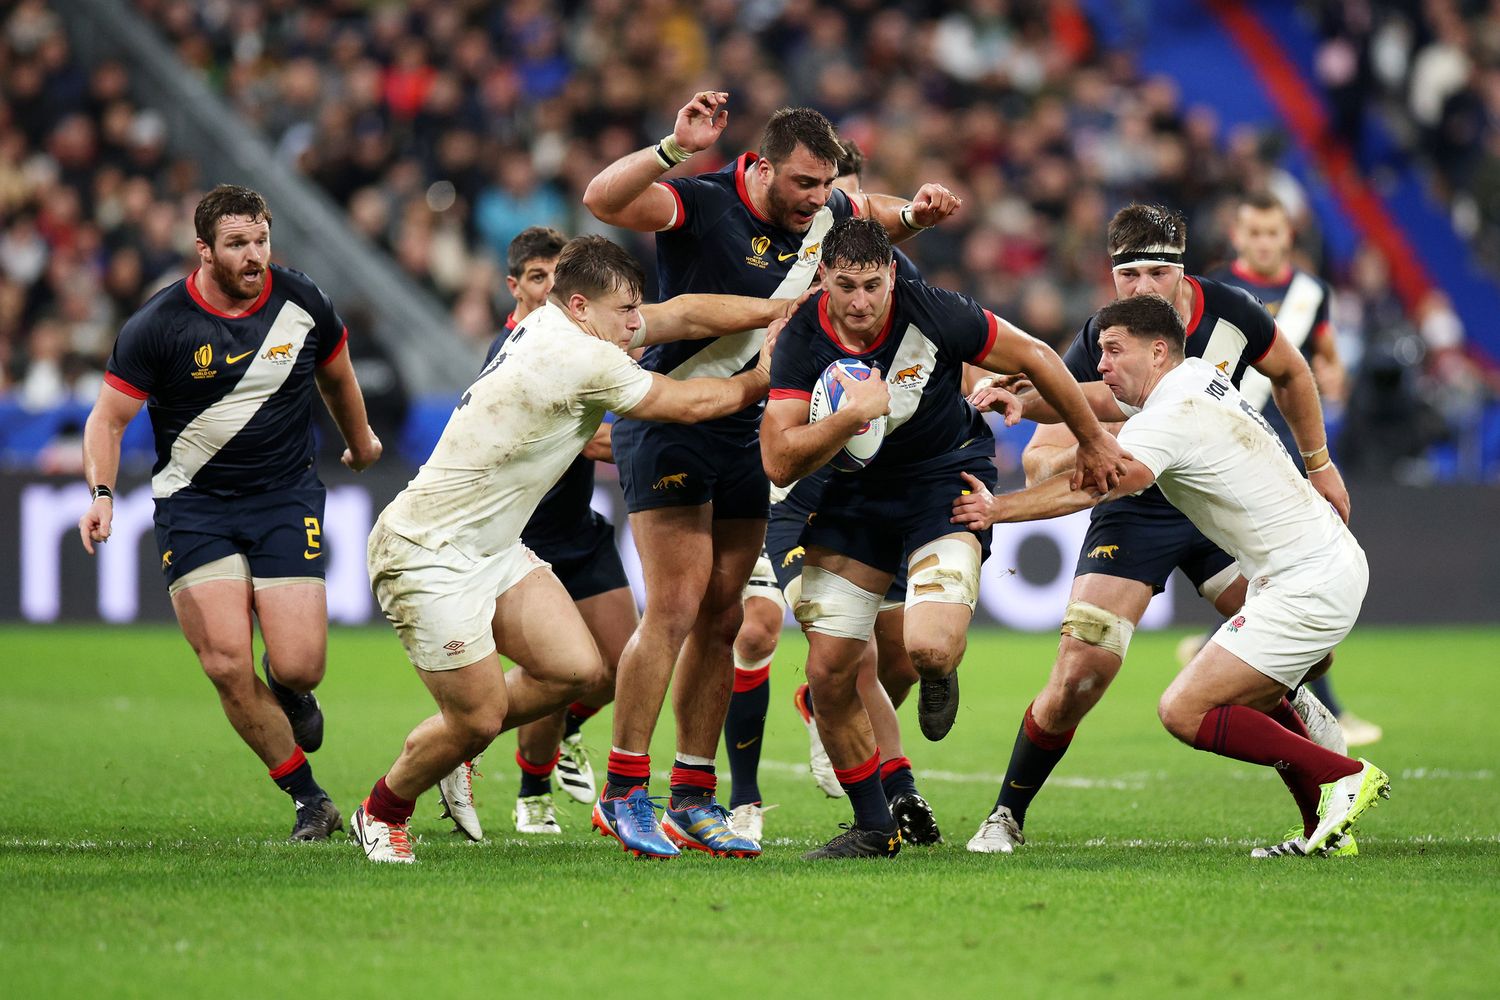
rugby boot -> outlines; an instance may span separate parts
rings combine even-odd
[[[321,747],[324,735],[324,717],[316,696],[311,692],[301,693],[283,685],[273,677],[267,654],[263,652],[262,665],[268,686],[291,725],[295,742],[306,753],[315,752]]]
[[[890,832],[864,829],[852,824],[839,824],[844,832],[836,836],[826,844],[803,855],[803,860],[816,860],[854,858],[894,858],[900,851],[902,836],[899,828]]]
[[[517,798],[513,813],[516,832],[523,834],[559,834],[563,832],[557,820],[551,793]]]
[[[1290,829],[1280,843],[1253,848],[1249,855],[1256,859],[1283,857],[1298,857],[1307,856],[1306,844],[1307,840],[1301,826]],[[1349,857],[1358,855],[1358,846],[1353,835],[1343,834],[1330,839],[1328,846],[1321,854],[1326,857]]]
[[[472,761],[465,761],[438,782],[439,795],[443,810],[441,817],[451,819],[457,831],[472,841],[480,841],[483,837],[483,830],[477,811],[473,788],[473,778],[479,775],[477,764],[481,755],[477,755]]]
[[[737,834],[730,826],[730,813],[710,796],[692,796],[682,801],[682,808],[665,810],[662,825],[665,836],[680,848],[699,851],[718,857],[753,858],[762,854],[759,842]]]
[[[903,842],[915,846],[925,846],[938,845],[944,842],[930,804],[917,792],[906,792],[897,795],[888,805],[900,828]]]
[[[298,804],[294,826],[288,842],[319,841],[329,839],[332,833],[343,828],[342,817],[334,804],[329,798],[322,798],[306,804]]]
[[[1380,798],[1389,798],[1390,779],[1383,771],[1365,759],[1360,758],[1361,769],[1352,774],[1321,786],[1322,796],[1318,810],[1320,822],[1308,839],[1305,850],[1309,854],[1319,853],[1334,840],[1334,836],[1348,834],[1364,812],[1376,804]]]
[[[362,804],[356,811],[351,822],[350,837],[360,844],[370,862],[413,864],[415,860],[407,824],[389,824],[370,816],[366,810],[367,804]]]
[[[959,705],[959,686],[956,670],[944,678],[936,680],[921,679],[919,684],[918,707],[919,726],[925,738],[934,742],[942,740],[950,731],[954,723]]]
[[[585,804],[593,802],[597,796],[595,778],[587,749],[582,745],[580,732],[563,739],[559,748],[560,754],[554,769],[554,777],[563,792],[575,801]]]
[[[615,838],[625,851],[640,857],[649,857],[662,859],[678,857],[681,852],[663,834],[651,799],[643,786],[634,786],[625,796],[617,798],[602,797],[595,802],[592,814],[592,824],[602,836]]]
[[[1012,854],[1016,847],[1026,843],[1020,825],[1016,822],[1009,808],[1004,806],[997,806],[995,810],[990,814],[967,844],[968,852],[993,854],[997,853]]]
[[[808,684],[801,684],[794,692],[794,705],[809,735],[810,751],[810,769],[815,781],[821,790],[830,798],[841,798],[846,794],[836,775],[817,728],[816,722],[807,700]]]

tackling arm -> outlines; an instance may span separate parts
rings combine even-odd
[[[353,471],[362,471],[379,459],[382,453],[382,445],[369,425],[364,402],[346,346],[326,364],[318,369],[315,376],[319,391],[347,446],[341,461]]]
[[[661,303],[641,305],[641,312],[645,322],[645,335],[642,346],[673,341],[712,338],[766,327],[778,319],[787,318],[802,299],[765,299],[731,295],[707,294],[683,294]]]
[[[963,475],[969,490],[955,499],[952,521],[978,532],[994,524],[1049,519],[1088,509],[1098,504],[1137,493],[1153,484],[1156,476],[1144,464],[1129,457],[1125,463],[1125,470],[1116,486],[1107,494],[1073,489],[1065,474],[1060,474],[1020,491],[994,496],[983,483],[968,474]]]

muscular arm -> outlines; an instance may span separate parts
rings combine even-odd
[[[98,399],[86,422],[83,443],[83,465],[85,478],[90,486],[102,485],[113,489],[118,471],[122,436],[127,426],[140,410],[145,402],[105,384],[101,386]],[[113,502],[106,497],[94,501],[79,523],[80,535],[84,547],[91,556],[95,552],[94,543],[106,541],[111,533]]]
[[[763,465],[769,479],[778,487],[786,487],[827,464],[839,450],[870,418],[855,406],[847,405],[815,424],[808,423],[809,403],[799,398],[771,400],[763,416],[760,439]]]
[[[941,184],[928,183],[923,185],[911,200],[891,195],[862,192],[850,196],[862,216],[879,222],[887,231],[893,245],[914,237],[923,229],[936,225],[954,213],[962,204],[959,198]],[[912,220],[920,229],[909,229],[901,219],[901,210],[908,204],[912,205]]]
[[[953,522],[978,531],[997,523],[1010,523],[1055,518],[1090,508],[1098,504],[1136,493],[1150,486],[1155,480],[1154,474],[1142,463],[1132,458],[1126,460],[1124,473],[1117,484],[1109,493],[1101,495],[1092,491],[1073,489],[1065,473],[1054,476],[1020,491],[995,496],[978,480],[964,473],[969,491],[955,499]]]
[[[678,381],[652,372],[652,387],[641,401],[624,413],[633,419],[649,420],[673,423],[696,423],[729,415],[745,408],[765,397],[769,384],[768,374],[762,367],[727,378],[697,378]]]
[[[666,188],[655,183],[665,171],[653,148],[648,147],[620,158],[593,178],[586,189],[582,202],[602,222],[639,231],[656,232],[672,225],[676,212],[676,199]],[[727,92],[701,91],[679,111],[674,126],[673,137],[684,152],[691,154],[712,146],[727,125],[728,112],[725,108],[729,97]]]
[[[1345,522],[1349,518],[1350,501],[1340,473],[1328,457],[1326,432],[1316,386],[1310,369],[1302,355],[1285,338],[1277,336],[1267,354],[1253,366],[1271,382],[1273,399],[1288,425],[1309,469],[1309,481],[1320,494],[1331,503]]]
[[[798,299],[765,299],[731,295],[705,294],[683,294],[661,303],[641,305],[641,312],[645,322],[645,338],[642,346],[673,341],[702,339],[727,335],[769,326],[775,320],[789,316]]]
[[[328,364],[317,369],[315,378],[325,405],[338,427],[347,446],[342,462],[355,471],[361,471],[378,460],[382,452],[382,445],[369,426],[364,402],[346,345]]]

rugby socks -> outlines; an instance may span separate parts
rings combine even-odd
[[[916,794],[917,790],[910,760],[905,755],[881,762],[879,771],[882,788],[888,802],[894,801],[897,797],[906,794]]]
[[[714,760],[678,753],[671,772],[669,807],[674,810],[695,806],[706,805],[714,796],[717,781]]]
[[[1008,808],[1018,826],[1023,826],[1027,809],[1067,750],[1076,731],[1076,727],[1060,734],[1048,733],[1035,721],[1032,704],[1026,709],[1013,749],[996,806]]]
[[[604,798],[621,798],[628,794],[631,789],[637,786],[644,787],[648,785],[650,774],[650,754],[635,753],[612,747],[608,759]]]
[[[1278,768],[1277,772],[1293,797],[1301,814],[1304,826],[1304,835],[1310,835],[1319,820],[1317,811],[1321,793],[1318,785],[1309,781],[1299,774],[1289,769]],[[1283,698],[1279,704],[1266,714],[1289,732],[1310,740],[1311,736],[1304,722],[1287,699]]]
[[[585,722],[599,712],[601,708],[587,705],[581,702],[575,702],[568,707],[565,717],[564,740],[577,734]]]
[[[326,791],[322,789],[314,779],[311,767],[301,747],[294,746],[294,750],[287,760],[268,771],[269,775],[279,788],[288,794],[299,809],[306,805],[328,797]]]
[[[1306,684],[1329,711],[1337,718],[1343,714],[1342,706],[1334,693],[1329,675],[1325,674],[1317,679]]]
[[[1227,705],[1214,708],[1206,714],[1192,743],[1195,748],[1246,762],[1273,767],[1284,774],[1289,772],[1316,796],[1319,786],[1357,772],[1362,765],[1349,757],[1334,753],[1289,730],[1268,715],[1246,706]]]
[[[364,804],[365,812],[373,818],[385,823],[395,825],[404,825],[408,823],[415,807],[415,801],[402,798],[396,795],[388,788],[384,775],[375,784]]]
[[[758,771],[770,695],[769,676],[772,656],[757,663],[746,661],[734,651],[734,684],[724,728],[725,748],[728,759],[732,784],[730,807],[760,802],[762,798],[758,783]]]
[[[854,812],[855,825],[861,829],[890,832],[897,828],[896,820],[890,810],[880,779],[880,759],[878,749],[867,761],[853,768],[846,769],[834,768],[835,775],[846,793]]]
[[[540,765],[527,760],[518,748],[516,754],[516,762],[521,771],[521,777],[518,797],[525,798],[541,795],[546,795],[552,793],[551,775],[561,754],[559,749],[548,761]]]

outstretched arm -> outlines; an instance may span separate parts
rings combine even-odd
[[[678,112],[673,133],[656,146],[644,148],[620,158],[593,178],[584,193],[583,202],[592,214],[605,223],[643,232],[655,232],[672,226],[676,213],[676,199],[667,188],[655,183],[667,170],[714,143],[728,124],[728,92],[707,91],[699,93]]]
[[[955,213],[962,204],[962,199],[941,184],[926,183],[911,200],[890,195],[861,192],[851,197],[862,215],[881,223],[886,229],[893,244],[902,242],[926,229],[931,228]]]
[[[1065,472],[1021,491],[993,496],[982,482],[963,472],[966,488],[954,501],[952,522],[979,532],[997,523],[1010,523],[1054,518],[1090,508],[1098,504],[1136,493],[1150,486],[1155,480],[1154,474],[1142,463],[1132,458],[1126,460],[1126,469],[1116,486],[1108,494],[1072,489]]]
[[[711,294],[683,294],[661,303],[641,305],[641,312],[645,322],[643,346],[673,341],[704,339],[767,327],[776,320],[788,318],[795,309],[811,293],[806,293],[799,299],[762,299],[743,296]]]

